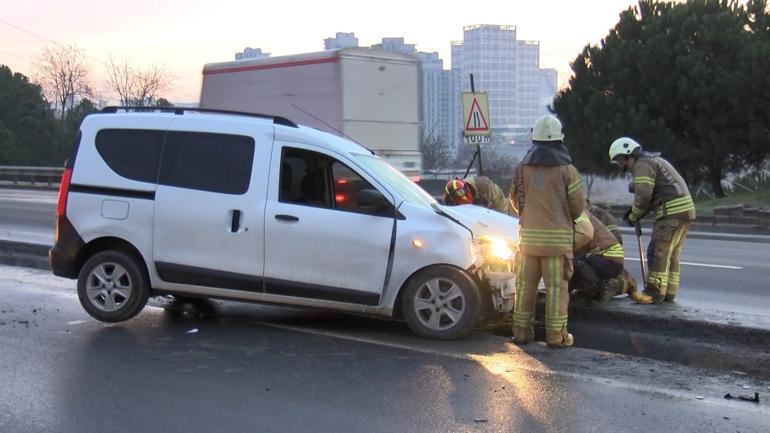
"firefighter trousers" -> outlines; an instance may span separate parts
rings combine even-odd
[[[573,272],[572,253],[558,256],[541,256],[521,255],[519,260],[517,273],[516,286],[517,291],[514,308],[513,319],[513,328],[532,330],[534,319],[538,288],[541,278],[545,282],[546,292],[545,325],[546,334],[566,332],[568,313],[569,296],[568,283]]]
[[[680,281],[680,256],[689,227],[689,221],[672,218],[660,218],[654,222],[651,238],[647,251],[647,259],[649,266],[649,270],[645,284],[645,294],[657,298],[676,295]]]

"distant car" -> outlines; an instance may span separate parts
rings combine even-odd
[[[276,117],[182,109],[142,112],[112,108],[85,118],[63,176],[57,208],[56,242],[48,255],[54,275],[77,279],[78,295],[83,308],[97,320],[112,322],[129,320],[143,309],[149,296],[171,294],[313,307],[405,319],[415,334],[449,340],[469,334],[484,310],[510,311],[512,301],[502,293],[511,290],[517,223],[513,218],[475,206],[444,207],[387,163],[356,143]]]

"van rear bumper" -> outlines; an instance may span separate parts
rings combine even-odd
[[[81,251],[85,244],[83,240],[69,221],[65,216],[61,216],[57,219],[56,238],[54,245],[49,251],[49,263],[54,275],[72,279],[77,278],[80,269],[79,256]]]

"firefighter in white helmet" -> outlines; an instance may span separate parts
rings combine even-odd
[[[525,344],[533,339],[533,324],[538,284],[542,277],[546,286],[545,336],[549,347],[567,347],[573,345],[573,337],[567,329],[569,295],[568,282],[573,272],[572,257],[574,231],[573,222],[584,211],[585,203],[581,177],[571,162],[571,158],[563,142],[562,126],[560,121],[552,115],[545,115],[537,120],[532,131],[533,144],[521,162],[514,170],[509,197],[513,210],[519,217],[519,238],[520,251],[516,282],[517,292],[513,316],[513,335],[515,344]]]
[[[620,137],[612,143],[609,150],[609,160],[622,168],[624,172],[631,171],[633,175],[631,189],[635,196],[633,206],[626,212],[624,219],[633,227],[647,212],[653,212],[655,220],[650,243],[647,250],[649,270],[645,284],[644,292],[634,297],[635,301],[642,304],[658,304],[662,302],[673,302],[680,283],[679,259],[690,224],[695,218],[695,208],[688,188],[684,180],[672,165],[656,153],[645,152],[635,140],[627,137]]]

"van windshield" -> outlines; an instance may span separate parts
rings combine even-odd
[[[437,201],[425,191],[410,180],[400,172],[381,159],[370,155],[360,154],[355,154],[356,158],[376,175],[385,183],[396,191],[399,196],[412,205],[430,208]]]

